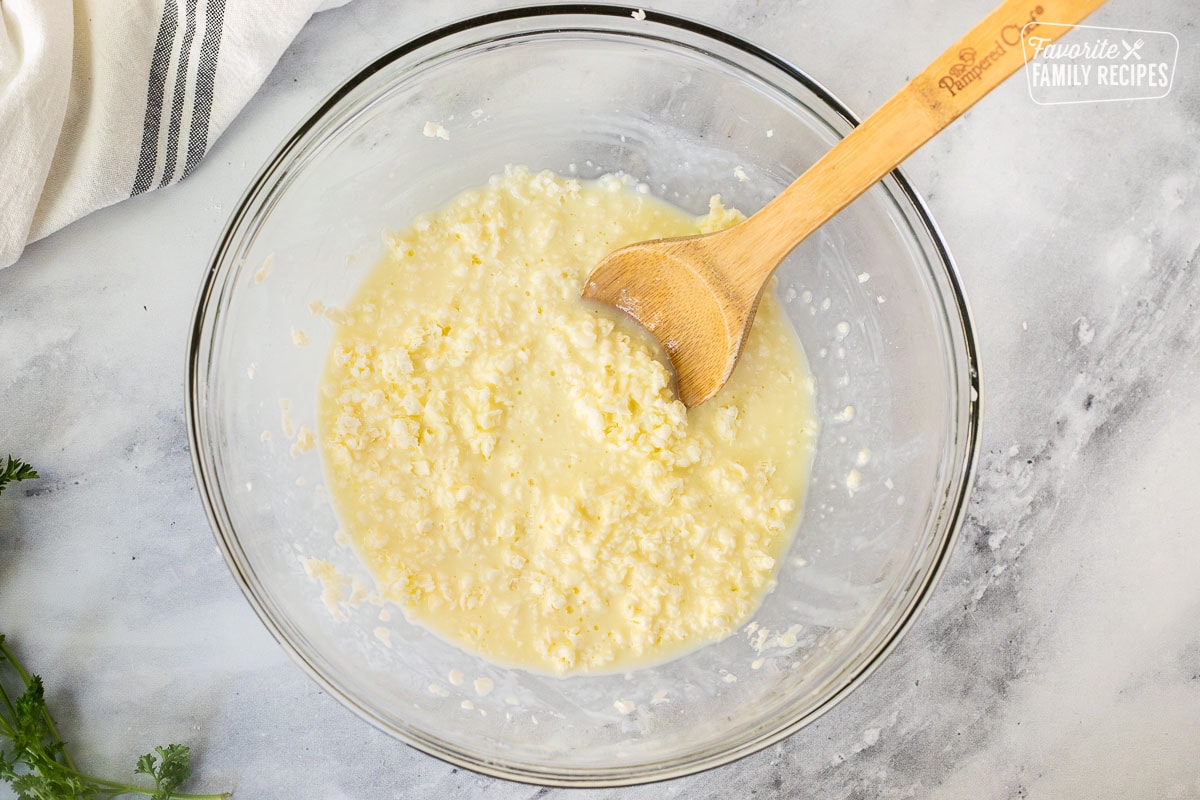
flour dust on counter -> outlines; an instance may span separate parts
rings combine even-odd
[[[497,663],[555,674],[609,671],[664,660],[694,646],[725,637],[750,618],[770,586],[800,515],[817,427],[813,414],[813,384],[799,343],[773,295],[765,297],[741,363],[721,395],[689,412],[675,396],[670,373],[648,336],[612,312],[578,299],[587,271],[608,251],[634,241],[717,230],[741,220],[714,197],[707,215],[692,217],[617,175],[587,182],[514,167],[387,238],[389,252],[342,311],[319,392],[319,444],[338,521],[375,578],[381,598],[398,604],[410,619]]]

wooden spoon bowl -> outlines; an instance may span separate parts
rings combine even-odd
[[[1033,35],[1051,42],[1103,4],[1106,0],[1006,0],[764,207],[736,227],[712,234],[639,243],[614,251],[595,267],[583,287],[582,296],[611,305],[633,317],[661,343],[677,373],[679,397],[690,408],[712,397],[727,381],[741,353],[765,285],[780,262],[805,238],[891,171],[912,152],[937,134],[1024,64],[1025,38]]]

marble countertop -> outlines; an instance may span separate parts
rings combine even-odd
[[[257,95],[188,180],[89,216],[33,246],[0,276],[0,447],[35,464],[43,478],[8,491],[0,504],[0,628],[43,678],[76,759],[101,774],[127,775],[131,757],[170,740],[192,745],[196,789],[233,789],[240,798],[542,797],[1069,798],[1200,798],[1200,490],[1200,307],[1200,33],[1194,0],[1111,0],[1091,24],[1174,32],[1180,44],[1174,87],[1165,99],[1038,106],[1021,80],[1010,81],[905,165],[956,257],[974,314],[982,365],[982,459],[963,534],[932,600],[909,634],[876,673],[831,712],[784,742],[721,769],[650,787],[572,792],[508,783],[454,768],[380,734],[325,693],[290,660],[252,613],[215,546],[196,491],[184,427],[184,356],[193,305],[211,248],[237,198],[265,157],[322,96],[364,62],[421,31],[497,5],[481,0],[441,4],[357,0],[313,17]],[[662,0],[651,7],[691,16],[775,51],[815,76],[860,115],[870,112],[992,5],[991,0],[951,3],[857,0],[841,3]]]

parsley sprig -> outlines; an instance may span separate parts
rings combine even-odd
[[[9,482],[13,482],[30,479],[35,479],[39,477],[37,473],[28,463],[15,459],[9,454],[0,468],[0,494],[2,494],[5,487]]]
[[[138,758],[134,773],[148,776],[155,784],[151,787],[103,779],[80,771],[72,759],[45,702],[45,692],[41,677],[29,672],[8,646],[4,634],[0,632],[0,779],[10,785],[20,800],[100,800],[134,794],[145,796],[153,800],[222,800],[231,794],[188,794],[175,791],[190,778],[189,748],[178,743],[159,748]],[[31,465],[8,456],[0,465],[0,494],[9,482],[38,478]],[[10,686],[21,690],[9,693]]]
[[[137,762],[134,773],[148,775],[154,782],[153,788],[100,778],[80,771],[71,758],[46,705],[42,680],[38,675],[29,673],[7,645],[4,635],[0,633],[0,666],[7,665],[24,687],[24,691],[14,698],[0,681],[0,738],[9,740],[11,748],[0,749],[0,779],[10,784],[20,800],[97,800],[132,794],[147,796],[153,800],[222,800],[231,794],[188,794],[175,791],[190,778],[189,750],[185,745],[175,744],[156,748],[156,753],[142,755]]]

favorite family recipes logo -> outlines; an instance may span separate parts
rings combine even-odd
[[[1026,64],[1026,76],[1031,98],[1037,103],[1045,105],[1126,100],[1158,99],[1167,95],[1171,89],[1179,46],[1178,39],[1170,32],[1123,29],[1039,22],[1025,26],[1021,40]],[[1051,28],[1070,30],[1056,41]]]

